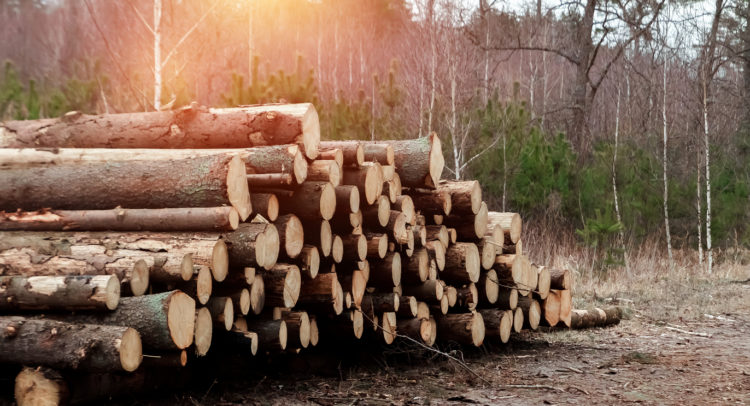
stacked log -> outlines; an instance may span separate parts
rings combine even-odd
[[[141,358],[144,349],[172,368],[184,368],[188,354],[201,357],[234,350],[236,354],[300,352],[323,341],[356,340],[366,337],[390,344],[399,339],[412,339],[430,347],[441,340],[479,347],[486,342],[507,343],[513,331],[544,325],[568,325],[582,317],[570,309],[570,273],[532,264],[521,250],[521,216],[489,211],[478,182],[440,180],[444,164],[440,141],[436,135],[411,140],[367,142],[353,141],[320,141],[317,113],[310,104],[217,109],[187,108],[173,112],[71,117],[0,125],[0,146],[19,149],[0,149],[0,210],[0,265],[0,325],[5,329],[0,361],[27,365],[16,385],[40,382],[55,373],[32,373],[36,367],[55,367],[63,375],[92,371],[144,373]],[[44,337],[53,335],[61,354],[50,355],[50,350],[34,352]],[[85,345],[97,347],[96,352],[74,352]]]

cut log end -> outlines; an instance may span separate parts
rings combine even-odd
[[[134,296],[138,296],[142,295],[146,292],[149,285],[149,278],[150,268],[145,260],[141,259],[136,261],[133,267],[130,280],[130,288],[131,292]],[[190,269],[192,276],[192,268],[191,271]]]
[[[14,391],[16,403],[20,406],[36,406],[57,405],[66,403],[69,397],[68,387],[60,374],[55,371],[44,367],[36,368],[24,367],[16,378]]]
[[[444,159],[441,142],[438,136],[434,133],[430,135],[431,139],[430,155],[429,160],[429,177],[425,180],[426,186],[434,188],[437,186],[442,174],[445,162]]]
[[[184,255],[180,265],[180,276],[183,281],[187,281],[191,279],[194,273],[194,263],[192,254],[189,253]]]
[[[251,309],[253,313],[257,315],[261,313],[264,307],[265,303],[265,286],[264,281],[261,275],[257,274],[250,288],[250,299]]]
[[[103,279],[103,283],[104,287],[103,292],[96,292],[100,294],[103,293],[105,298],[104,300],[106,307],[110,310],[114,310],[118,306],[120,297],[121,289],[120,283],[117,277],[113,275],[104,276],[94,277],[95,278]]]
[[[227,181],[227,197],[232,206],[236,209],[241,220],[246,220],[252,212],[252,207],[246,173],[245,164],[239,156],[235,156],[228,162]]]
[[[129,328],[122,334],[120,345],[120,360],[123,370],[129,372],[136,371],[142,360],[142,346],[140,334],[134,328]]]
[[[202,266],[198,271],[195,282],[195,294],[197,299],[199,303],[204,305],[207,303],[211,296],[213,284],[213,278],[210,270],[206,267]]]
[[[316,159],[319,153],[320,145],[320,130],[319,117],[315,107],[310,103],[309,106],[302,118],[302,147],[307,158],[312,160]]]
[[[331,250],[331,256],[335,263],[341,263],[343,259],[344,253],[344,247],[342,238],[338,235],[334,235],[332,239]]]
[[[213,328],[211,314],[207,308],[203,307],[197,310],[196,314],[194,336],[195,352],[197,356],[205,356],[210,348],[212,339]]]
[[[211,271],[214,278],[218,283],[222,281],[227,277],[229,266],[229,261],[228,250],[225,242],[221,240],[216,242],[213,248],[211,260]]]
[[[170,334],[175,345],[180,349],[185,349],[193,343],[195,316],[195,301],[185,293],[178,291],[171,295],[169,301],[167,317],[167,322]]]
[[[293,161],[293,166],[294,178],[297,184],[301,184],[307,179],[309,167],[307,162],[303,155],[297,149],[297,153],[295,153]]]
[[[336,199],[335,190],[334,186],[330,183],[326,183],[323,187],[321,191],[320,198],[320,214],[322,219],[326,220],[330,220],[333,216],[335,212],[336,206]]]

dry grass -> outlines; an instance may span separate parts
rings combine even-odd
[[[549,233],[555,227],[525,228],[523,236],[524,252],[533,262],[571,270],[574,276],[574,307],[579,308],[615,302],[651,319],[664,321],[701,318],[705,314],[723,314],[727,309],[750,308],[749,290],[747,283],[750,278],[750,252],[740,250],[714,251],[714,272],[710,276],[698,262],[698,252],[693,250],[674,250],[674,268],[670,269],[666,248],[663,242],[651,240],[627,248],[627,266],[607,267],[600,266],[601,258],[592,248],[583,246],[575,235],[567,232]]]

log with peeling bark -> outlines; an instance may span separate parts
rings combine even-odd
[[[278,229],[274,224],[256,223],[244,223],[239,226],[237,230],[224,236],[224,241],[228,255],[230,266],[235,267],[257,266],[267,269],[271,268],[277,261],[281,245]],[[217,282],[224,279],[217,278]]]
[[[302,285],[301,275],[299,269],[296,265],[279,263],[263,273],[263,277],[265,286],[265,294],[266,306],[283,307],[289,308],[294,307],[300,297],[300,292]]]
[[[447,215],[451,213],[452,209],[452,203],[450,194],[446,191],[437,190],[415,189],[406,189],[403,193],[412,197],[415,209],[425,215]]]
[[[586,310],[574,309],[570,312],[572,317],[570,327],[574,329],[583,329],[597,327],[603,327],[618,324],[622,316],[622,309],[615,306],[604,308],[597,308]]]
[[[279,202],[276,195],[268,193],[251,193],[251,200],[254,214],[258,214],[262,216],[267,220],[273,222],[278,218],[279,212]]]
[[[504,231],[506,244],[511,243],[516,244],[520,239],[522,228],[522,220],[519,214],[515,213],[501,212],[488,212],[487,218],[489,225],[500,225]]]
[[[186,159],[133,161],[126,159],[111,158],[105,162],[68,162],[57,165],[35,166],[4,164],[0,150],[0,209],[7,211],[26,210],[36,210],[45,208],[78,210],[87,209],[110,209],[121,207],[137,209],[175,207],[214,207],[229,204],[236,209],[241,219],[245,220],[252,211],[244,164],[239,157],[229,154],[219,154]]]
[[[336,161],[332,160],[316,160],[309,163],[307,180],[311,181],[330,182],[334,187],[338,187],[341,183],[342,173],[341,175],[342,169]]]
[[[344,307],[344,295],[343,290],[336,273],[321,273],[315,279],[303,282],[300,292],[298,303],[298,307],[315,312],[330,313],[341,314]]]
[[[277,228],[279,235],[281,252],[282,256],[289,258],[295,258],[300,254],[304,244],[304,232],[302,223],[296,215],[292,214],[287,214],[279,217],[274,223]]]
[[[446,258],[445,269],[440,273],[441,277],[447,281],[457,283],[461,283],[478,282],[480,275],[480,261],[479,252],[475,244],[461,242],[450,246],[446,252],[445,256]]]
[[[310,344],[310,326],[310,319],[307,312],[301,311],[294,311],[278,307],[274,309],[272,316],[274,320],[284,320],[287,327],[287,348],[307,348]]]
[[[119,208],[108,210],[45,210],[26,212],[14,212],[10,213],[0,212],[0,231],[11,231],[15,230],[30,231],[71,231],[75,230],[96,231],[139,231],[143,230],[160,232],[181,231],[231,231],[236,229],[239,223],[239,215],[232,206],[215,207],[176,208],[154,209],[125,209]]]
[[[401,282],[402,268],[402,264],[401,255],[397,252],[390,252],[381,260],[376,260],[370,261],[370,273],[368,283],[373,286],[377,286],[389,289],[394,286],[399,286]]]
[[[499,309],[512,310],[517,308],[518,299],[519,297],[517,288],[505,287],[501,286],[498,293],[498,298],[494,306]]]
[[[270,145],[289,144],[299,144],[309,159],[316,158],[320,144],[320,129],[317,111],[311,103],[299,103],[216,109],[193,105],[178,110],[140,113],[106,114],[93,116],[71,112],[60,118],[23,121],[9,121],[0,125],[0,145],[4,148],[168,148],[241,148]]]
[[[406,295],[413,296],[419,300],[425,302],[433,302],[440,301],[444,295],[444,288],[440,281],[434,280],[428,280],[420,284],[403,285],[403,293]]]
[[[450,194],[452,214],[478,214],[482,201],[482,191],[478,181],[474,180],[464,181],[457,181],[441,180],[436,190]]]
[[[444,166],[444,159],[440,140],[435,133],[428,136],[415,139],[398,141],[378,141],[373,143],[384,143],[392,145],[394,153],[394,164],[404,186],[413,187],[423,187],[434,188],[438,185]]]
[[[59,318],[67,322],[123,326],[135,328],[141,335],[144,348],[150,349],[163,350],[185,349],[193,343],[195,316],[195,301],[183,292],[177,290],[173,291],[134,297],[122,297],[116,310],[107,313],[87,314],[78,313]]]
[[[550,288],[553,289],[564,290],[568,290],[572,289],[572,278],[569,270],[565,269],[553,268],[548,268],[550,276]]]
[[[354,213],[358,212],[360,209],[360,197],[358,188],[354,185],[340,185],[335,188],[336,202],[336,206],[341,212],[348,208],[349,212]]]
[[[513,319],[512,312],[508,310],[490,309],[485,309],[479,311],[483,318],[486,330],[485,331],[486,337],[498,340],[502,343],[507,343],[513,328]]]
[[[435,315],[438,331],[438,335],[441,340],[451,340],[466,345],[482,346],[485,336],[485,325],[481,314],[476,312],[465,313],[439,314]]]
[[[142,361],[142,348],[140,335],[135,329],[127,327],[79,324],[43,319],[35,319],[17,316],[0,316],[0,362],[30,365],[43,365],[55,368],[76,369],[94,371],[135,371]]]
[[[334,186],[328,182],[319,182],[307,181],[295,188],[292,198],[280,199],[280,213],[285,214],[294,214],[303,220],[307,219],[312,220],[320,219],[329,220],[333,217],[336,207],[336,196]]]
[[[199,357],[205,356],[208,352],[211,346],[213,339],[213,322],[210,310],[204,306],[196,310],[195,316],[194,339],[195,354]]]
[[[476,285],[479,293],[479,304],[484,305],[492,305],[496,303],[499,295],[500,287],[496,272],[491,269],[482,274]]]
[[[254,332],[258,335],[258,349],[263,352],[274,351],[281,351],[285,350],[287,346],[288,336],[287,326],[285,320],[272,320],[264,318],[247,318],[247,330]]]
[[[367,239],[367,257],[372,259],[378,258],[382,259],[386,256],[388,248],[388,239],[387,234],[379,233],[374,233],[366,232],[365,236]]]
[[[482,239],[487,234],[488,226],[487,207],[486,203],[482,202],[478,211],[477,214],[469,215],[462,215],[454,214],[444,217],[444,223],[447,227],[455,229],[459,239],[466,241],[477,241]]]
[[[523,296],[518,298],[518,308],[523,311],[524,319],[524,327],[529,328],[533,330],[537,330],[541,319],[541,307],[538,301],[530,297]]]
[[[376,163],[367,163],[355,168],[345,168],[343,172],[342,183],[346,185],[352,185],[357,186],[360,196],[360,201],[369,205],[373,204],[377,198],[382,194],[383,184],[383,175],[380,166]]]
[[[117,307],[120,297],[120,283],[115,275],[86,275],[82,276],[0,276],[0,311],[8,312],[16,310],[112,310]]]
[[[356,141],[322,141],[320,144],[321,151],[324,151],[333,149],[337,149],[341,151],[343,155],[343,161],[345,166],[352,166],[357,167],[361,165],[365,162],[363,145]]]

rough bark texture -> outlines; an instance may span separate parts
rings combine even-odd
[[[456,243],[448,248],[446,252],[446,263],[445,268],[441,273],[441,277],[450,282],[461,283],[478,282],[480,274],[480,258],[478,250],[475,244],[471,243]]]
[[[474,312],[469,313],[461,313],[455,314],[435,315],[438,328],[438,335],[441,340],[451,340],[466,345],[481,346],[485,337],[485,325],[481,314]]]
[[[229,258],[229,264],[234,267],[258,266],[269,270],[276,262],[280,249],[280,238],[277,227],[273,224],[255,223],[244,223],[239,226],[237,230],[224,236],[224,240]]]
[[[313,159],[317,156],[320,139],[318,116],[313,104],[270,105],[222,109],[209,109],[193,106],[174,111],[96,115],[68,114],[61,118],[6,122],[0,125],[0,145],[4,148],[150,148],[242,148],[271,145],[290,144],[299,144],[308,158]]]
[[[85,276],[0,276],[0,311],[23,310],[112,310],[116,308],[120,297],[120,283],[116,276],[109,275]]]
[[[286,349],[288,336],[286,322],[282,320],[254,319],[247,319],[247,326],[248,330],[257,333],[258,337],[258,350],[265,352]]]
[[[335,273],[321,273],[313,280],[309,281],[305,281],[302,285],[298,301],[299,307],[307,309],[318,310],[329,313],[332,309],[336,314],[341,314],[344,306],[344,300],[342,288]]]
[[[419,187],[436,188],[444,166],[444,159],[442,152],[440,139],[434,133],[429,136],[411,140],[397,141],[378,141],[378,143],[386,143],[392,145],[394,152],[394,162],[398,174],[404,186],[413,187]]]
[[[340,149],[343,155],[344,165],[349,166],[357,167],[365,163],[363,146],[357,141],[322,141],[320,145],[321,150]]]
[[[280,199],[280,212],[285,214],[289,213],[294,214],[303,219],[317,219],[330,220],[333,216],[335,212],[336,206],[335,188],[329,182],[314,182],[310,181],[302,184],[296,188],[292,197],[287,199]]]
[[[290,308],[295,306],[300,296],[300,291],[302,284],[299,268],[295,265],[289,264],[276,264],[273,268],[265,272],[263,276],[265,287],[266,304],[270,306],[274,306]]]
[[[479,310],[479,312],[482,316],[486,328],[485,333],[487,337],[498,340],[502,343],[507,343],[509,339],[511,331],[512,331],[513,323],[511,312],[506,310],[492,309]]]
[[[478,214],[482,201],[482,191],[478,181],[474,180],[466,181],[450,181],[444,180],[439,183],[437,191],[446,193],[450,196],[452,209],[451,213],[456,214]]]
[[[444,217],[444,223],[447,227],[456,229],[458,238],[464,241],[477,241],[483,239],[487,233],[488,227],[488,213],[486,204],[482,201],[477,214],[469,215],[462,215],[454,214]]]
[[[416,284],[406,285],[402,288],[405,295],[414,296],[419,300],[425,302],[433,302],[440,301],[444,294],[444,289],[440,281],[434,280],[428,280],[421,284]]]
[[[364,161],[374,161],[379,163],[382,165],[394,165],[394,152],[393,147],[387,144],[373,143],[362,143],[364,154]]]
[[[250,215],[251,205],[244,166],[239,158],[229,154],[219,154],[188,159],[131,161],[133,160],[113,160],[97,163],[65,163],[53,165],[22,167],[0,164],[0,209],[12,212],[18,209],[35,210],[46,208],[79,210],[84,209],[112,209],[117,207],[136,208],[203,207],[233,205],[243,221]]]
[[[15,363],[29,365],[43,365],[55,368],[76,369],[99,371],[134,371],[140,365],[142,358],[141,340],[137,331],[131,328],[125,327],[79,324],[42,319],[32,319],[16,316],[1,316],[0,321],[0,361],[4,363]]]
[[[571,328],[576,329],[582,329],[596,327],[603,327],[619,323],[622,316],[622,311],[619,307],[614,306],[601,309],[603,308],[596,308],[589,310],[582,310],[576,309],[572,310]]]
[[[278,218],[279,212],[279,201],[276,195],[268,193],[253,193],[251,196],[251,200],[254,214],[263,216],[267,220],[273,222]]]
[[[407,189],[403,192],[410,196],[414,204],[415,209],[426,215],[449,215],[452,211],[452,202],[450,194],[446,191],[436,190],[412,189]]]

